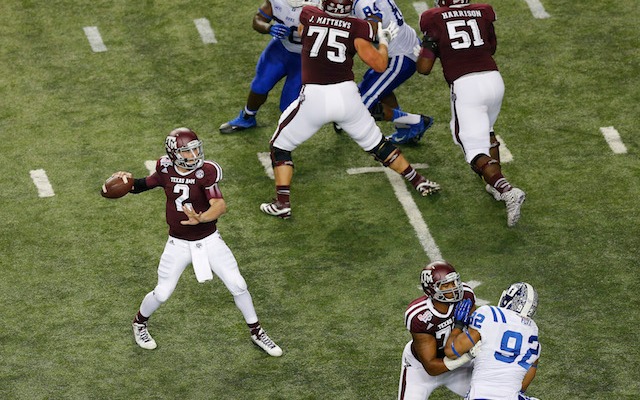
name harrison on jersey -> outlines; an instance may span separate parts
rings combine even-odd
[[[483,16],[481,10],[454,10],[452,11],[447,11],[442,13],[442,18],[446,20],[447,19],[459,17],[475,17],[479,18]]]
[[[350,29],[351,27],[351,22],[327,17],[319,16],[317,17],[312,15],[310,19],[310,22],[314,22],[318,24],[324,25],[328,25],[343,28]]]

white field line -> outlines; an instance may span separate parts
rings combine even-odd
[[[365,168],[352,168],[347,170],[347,174],[355,174],[377,172],[384,172],[387,176],[392,186],[397,197],[409,219],[410,224],[412,225],[423,248],[430,260],[441,260],[442,256],[440,250],[434,240],[413,198],[412,194],[408,191],[404,178],[389,168],[379,167],[367,167]],[[426,168],[427,164],[413,164],[414,168]]]
[[[413,2],[412,5],[419,17],[424,11],[425,11],[429,9],[429,7],[426,2]]]
[[[470,280],[472,281],[466,281],[466,282],[475,292],[475,288],[481,285],[483,283],[480,281]],[[475,302],[476,307],[481,307],[479,306],[490,304],[490,302],[486,300],[476,297],[476,304]]]
[[[144,162],[145,168],[149,171],[149,175],[153,174],[155,171],[155,167],[157,162],[153,160],[148,160]]]
[[[541,0],[525,0],[527,3],[530,9],[533,16],[538,19],[543,19],[550,18],[550,14],[548,14],[544,8],[544,7],[540,1]]]
[[[513,156],[509,149],[507,148],[506,144],[502,138],[498,135],[496,135],[496,139],[499,141],[500,145],[499,149],[500,153],[500,162],[503,163],[508,163],[512,161],[513,161]]]
[[[103,52],[108,51],[103,41],[99,32],[98,28],[94,26],[90,26],[83,28],[85,34],[88,40],[93,52]]]
[[[30,173],[31,178],[35,185],[38,191],[38,196],[42,198],[47,197],[51,197],[55,196],[54,191],[49,181],[45,170],[41,169],[31,170]]]
[[[623,154],[627,153],[627,149],[625,145],[622,141],[618,131],[612,126],[608,127],[601,127],[600,130],[609,146],[613,152],[613,153],[618,154]]]
[[[194,23],[199,33],[204,44],[212,44],[217,43],[214,32],[211,27],[209,20],[205,18],[194,19]]]
[[[275,179],[271,161],[270,153],[268,152],[260,152],[262,153],[257,153],[258,158],[260,162],[263,166],[268,177],[272,179]]]

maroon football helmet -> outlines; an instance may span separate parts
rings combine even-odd
[[[352,11],[353,4],[353,0],[322,0],[322,7],[325,12],[330,15],[334,17],[343,18],[350,15]]]
[[[452,265],[445,261],[436,261],[425,266],[421,272],[421,283],[424,293],[433,299],[441,302],[452,303],[462,300],[464,292],[462,285],[460,276]],[[455,281],[455,287],[446,289],[441,289],[441,285]],[[453,295],[450,299],[445,295],[450,293]]]
[[[199,140],[195,132],[190,129],[184,127],[175,129],[166,137],[165,144],[166,153],[174,164],[185,169],[192,170],[199,168],[203,165],[204,161],[203,142]]]
[[[446,7],[454,5],[469,4],[470,0],[435,0],[435,7]]]

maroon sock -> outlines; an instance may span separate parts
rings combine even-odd
[[[139,310],[134,319],[134,323],[143,324],[144,324],[148,321],[149,317],[146,317],[141,314]]]
[[[277,201],[283,205],[285,206],[289,206],[290,204],[290,186],[288,185],[277,185],[276,187],[276,191]]]
[[[508,191],[512,189],[511,185],[502,174],[503,173],[499,173],[494,175],[486,181],[486,182],[497,190],[501,193],[507,192]]]
[[[400,174],[407,180],[415,187],[424,180],[423,176],[420,174],[410,165]]]
[[[258,322],[250,324],[247,324],[250,330],[250,333],[253,335],[257,335],[259,332],[261,328],[259,321]]]

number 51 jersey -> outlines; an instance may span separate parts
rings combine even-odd
[[[475,360],[471,383],[469,398],[512,399],[517,399],[525,374],[539,357],[540,353],[540,344],[538,340],[538,327],[532,319],[524,317],[509,309],[487,305],[478,308],[472,315],[472,321],[469,326],[480,332],[482,343],[481,349]]]

